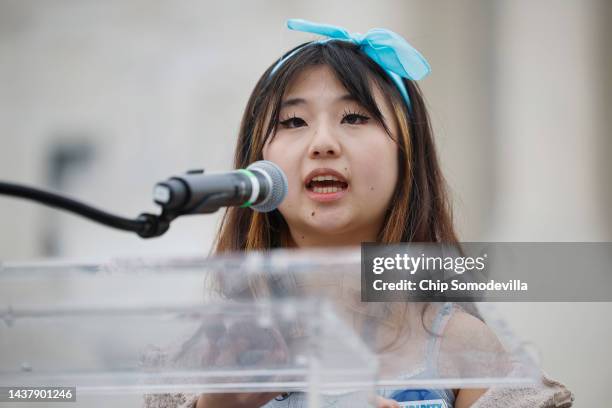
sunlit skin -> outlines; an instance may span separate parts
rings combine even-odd
[[[371,114],[353,100],[329,67],[322,65],[309,68],[296,76],[283,96],[278,126],[274,137],[268,140],[263,150],[264,159],[273,161],[280,166],[287,176],[289,185],[288,195],[279,208],[288,225],[293,243],[298,247],[356,245],[361,242],[374,241],[380,229],[396,185],[398,174],[397,146],[394,140],[397,128],[389,103],[377,87],[373,87],[373,94],[393,137],[387,134],[382,124],[376,121]],[[348,184],[347,188],[335,194],[316,194],[308,190],[305,182],[311,171],[322,168],[333,169],[342,175]]]

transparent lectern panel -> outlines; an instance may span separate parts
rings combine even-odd
[[[4,266],[0,273],[0,386],[54,385],[76,386],[79,392],[133,392],[142,393],[187,392],[309,391],[309,398],[329,391],[346,390],[366,401],[373,390],[376,370],[376,359],[353,334],[349,327],[337,318],[329,304],[319,299],[293,298],[271,298],[254,301],[234,301],[214,296],[205,288],[207,276],[201,267],[166,270],[108,265]]]
[[[539,379],[539,369],[515,337],[493,311],[474,304],[384,302],[361,302],[360,248],[327,251],[279,250],[203,258],[153,259],[123,259],[96,265],[5,265],[0,271],[0,384],[55,379],[65,385],[66,377],[82,387],[155,391],[251,391],[255,390],[333,392],[367,389],[376,370],[377,386],[384,389],[485,387],[499,385],[535,384]]]
[[[206,271],[209,295],[241,300],[277,298],[322,298],[332,303],[337,314],[377,358],[379,365],[377,382],[380,387],[430,388],[536,385],[541,379],[539,367],[532,357],[495,311],[493,303],[366,302],[361,301],[361,253],[359,247],[328,250],[277,250],[264,253],[235,254],[222,257],[205,259],[181,259],[181,269],[200,268]],[[118,269],[176,270],[177,260],[120,260],[115,264]]]

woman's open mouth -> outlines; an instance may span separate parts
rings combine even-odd
[[[343,196],[348,189],[349,184],[344,177],[335,171],[330,169],[317,169],[310,174],[306,179],[305,187],[308,196],[316,201],[324,202],[337,200]]]
[[[331,193],[335,193],[344,190],[348,188],[348,183],[344,182],[340,180],[336,177],[331,175],[326,175],[324,176],[316,176],[307,184],[307,188],[315,193],[326,194]]]

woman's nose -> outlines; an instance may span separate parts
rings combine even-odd
[[[331,158],[339,156],[341,153],[341,147],[337,140],[333,135],[330,128],[322,126],[315,130],[312,141],[309,148],[309,157],[314,159],[323,158]]]

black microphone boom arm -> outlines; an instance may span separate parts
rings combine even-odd
[[[153,201],[161,207],[161,214],[142,213],[134,219],[117,216],[56,193],[17,184],[0,181],[0,195],[5,195],[32,200],[53,207],[68,211],[105,225],[127,231],[136,232],[141,238],[150,238],[160,236],[168,230],[171,222],[179,216],[192,214],[213,213],[223,206],[233,206],[248,207],[256,211],[267,212],[275,210],[287,194],[287,179],[281,169],[272,162],[262,160],[253,163],[245,169],[240,169],[221,174],[204,175],[204,169],[190,170],[184,175],[171,178],[163,182],[157,183],[153,191]]]
[[[121,230],[134,232],[143,238],[149,238],[161,236],[169,229],[170,222],[183,213],[163,209],[160,215],[144,213],[133,219],[117,216],[56,193],[8,182],[0,182],[0,194],[35,201],[52,207],[71,212],[101,224]],[[213,213],[221,207],[214,204],[214,195],[203,199],[197,206],[204,210],[199,213]]]

